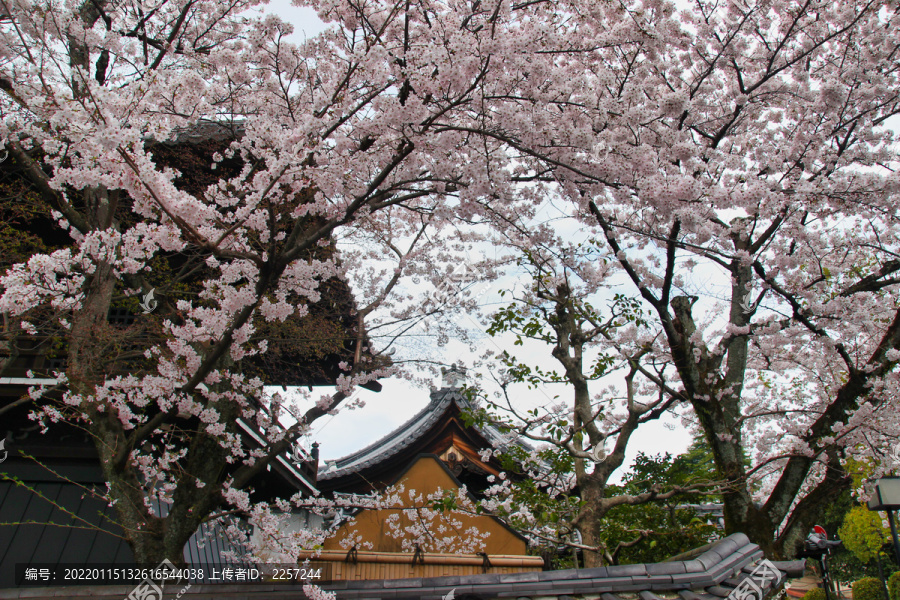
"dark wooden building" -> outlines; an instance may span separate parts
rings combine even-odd
[[[123,564],[133,562],[131,550],[114,521],[114,510],[92,493],[106,488],[93,440],[82,429],[67,423],[51,424],[45,433],[29,416],[35,405],[28,396],[28,387],[44,385],[50,401],[61,396],[54,373],[67,370],[65,331],[48,326],[31,333],[24,331],[17,320],[0,314],[0,437],[5,448],[0,451],[0,588],[14,585],[15,565],[35,563]],[[259,377],[270,386],[331,385],[342,371],[338,364],[354,360],[356,343],[361,334],[354,299],[347,282],[334,277],[320,284],[321,301],[307,305],[308,315],[272,325],[259,318],[256,337],[268,341],[269,351],[240,362],[245,375]],[[0,163],[0,192],[5,196],[0,208],[0,273],[38,253],[49,253],[69,246],[74,242],[56,223],[49,206],[32,190],[20,166],[9,160]],[[152,152],[159,167],[177,168],[181,173],[175,184],[185,191],[195,193],[241,167],[236,158],[223,161],[215,173],[209,169],[214,153],[223,149],[241,131],[214,125],[186,132],[176,142],[155,144]],[[156,286],[158,307],[152,314],[142,314],[135,296],[116,301],[108,312],[109,335],[120,335],[132,356],[161,339],[164,318],[177,318],[178,291],[200,286],[195,276],[168,287],[159,271],[147,270],[147,285]],[[287,498],[299,492],[309,494],[315,491],[318,460],[315,450],[300,461],[287,452],[252,482],[253,499]],[[221,563],[220,552],[231,544],[219,526],[203,526],[184,548],[184,559],[191,563]],[[164,253],[156,257],[161,273],[182,272],[188,261],[194,261],[201,275],[205,258],[201,253]],[[263,437],[254,424],[238,419],[236,426],[247,448],[258,447]],[[116,363],[110,374],[139,372],[147,366],[138,361]],[[120,202],[120,221],[125,225],[135,220],[128,201]],[[336,252],[332,244],[314,250],[327,255]],[[164,517],[168,507],[155,505],[154,512]],[[381,385],[372,381],[366,387],[377,391]],[[32,320],[40,326],[40,314]]]

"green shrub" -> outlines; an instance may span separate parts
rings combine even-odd
[[[900,600],[900,571],[896,571],[890,576],[888,580],[888,587],[891,599],[892,600]]]
[[[884,600],[884,593],[882,583],[878,578],[872,577],[865,577],[855,582],[852,587],[852,592],[853,600]]]
[[[804,595],[801,600],[826,600],[825,590],[821,588],[813,588],[808,591]]]
[[[885,539],[891,534],[882,522],[882,518],[879,513],[871,511],[865,506],[854,506],[845,516],[844,522],[839,529],[839,536],[845,548],[850,551],[863,563],[868,563],[878,556]]]

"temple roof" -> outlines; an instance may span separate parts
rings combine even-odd
[[[380,486],[388,483],[417,456],[422,453],[431,453],[440,455],[452,447],[462,454],[457,460],[467,461],[489,474],[499,472],[499,464],[494,460],[484,461],[477,452],[486,448],[503,448],[509,444],[508,438],[491,426],[466,425],[461,415],[463,411],[473,410],[475,406],[456,387],[447,387],[431,393],[429,404],[393,432],[360,450],[339,459],[326,461],[319,471],[318,484],[321,490],[359,491],[353,488]]]
[[[603,600],[620,600],[636,596],[641,600],[664,600],[659,594],[677,595],[677,600],[717,600],[743,597],[758,600],[771,597],[785,582],[788,577],[801,577],[804,571],[805,561],[767,561],[758,545],[751,543],[745,534],[737,533],[716,542],[694,558],[657,563],[507,574],[493,574],[370,581],[343,581],[323,585],[324,589],[335,592],[344,600],[435,600],[454,596],[454,592],[469,599],[542,597],[554,600],[570,600],[574,594],[580,597],[599,597]]]

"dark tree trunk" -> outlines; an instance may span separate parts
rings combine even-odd
[[[603,507],[603,501],[605,486],[602,482],[590,475],[579,479],[579,484],[581,492],[581,498],[585,506],[580,516],[581,520],[578,529],[581,535],[583,544],[590,547],[599,547],[603,544],[601,519],[607,511]],[[584,568],[600,567],[604,565],[603,555],[594,551],[584,550]]]

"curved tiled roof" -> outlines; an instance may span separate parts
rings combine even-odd
[[[805,565],[803,560],[774,562],[765,560],[759,546],[750,542],[746,535],[737,533],[715,542],[708,550],[689,560],[580,569],[422,578],[386,580],[342,581],[323,584],[324,589],[335,592],[339,600],[441,600],[452,593],[485,600],[493,598],[531,599],[536,597],[559,600],[571,600],[573,596],[599,598],[603,600],[621,600],[620,594],[636,595],[642,600],[662,600],[658,594],[677,595],[680,600],[714,600],[744,598],[748,600],[763,600],[783,585],[787,577],[802,577]],[[749,591],[744,595],[734,593],[738,586]]]
[[[363,470],[397,455],[410,446],[436,425],[453,403],[461,410],[469,410],[475,407],[457,388],[445,388],[431,393],[429,404],[405,423],[386,436],[360,450],[334,461],[328,461],[319,469],[318,481],[334,479]],[[480,427],[474,426],[475,430],[494,446],[502,446],[505,440],[503,435],[491,426]]]

